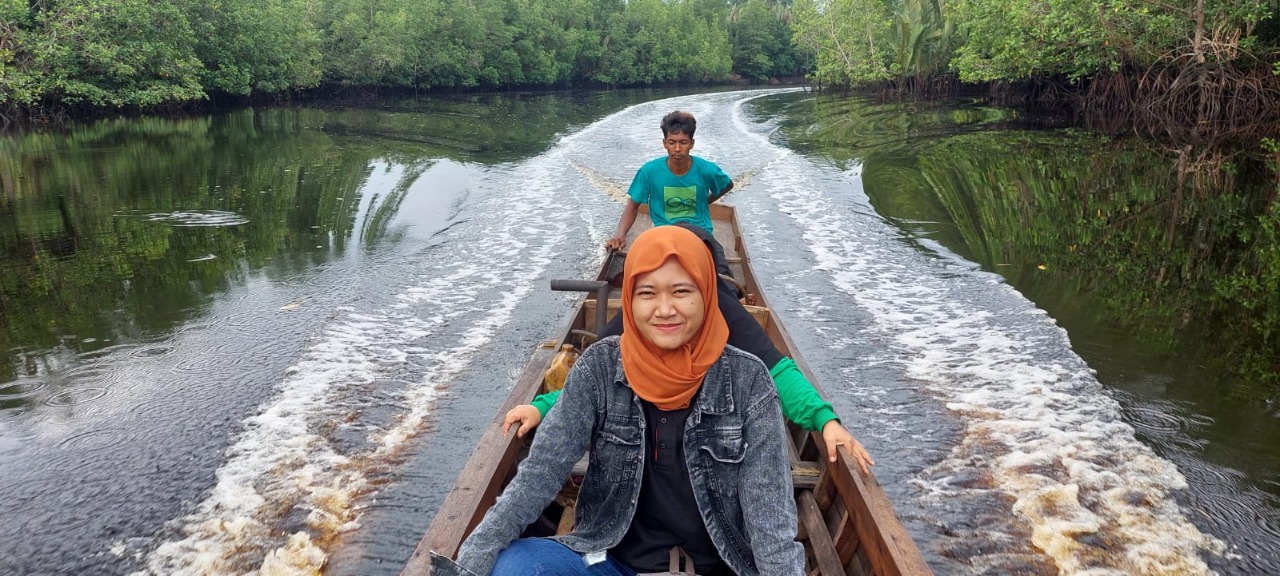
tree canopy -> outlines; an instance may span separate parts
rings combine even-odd
[[[179,103],[226,95],[278,94],[327,86],[367,89],[495,89],[585,86],[610,87],[719,82],[806,76],[825,85],[849,86],[884,81],[921,85],[941,78],[976,83],[1052,80],[1070,84],[1134,72],[1156,72],[1143,86],[1126,79],[1113,91],[1169,94],[1169,108],[1189,109],[1209,98],[1280,100],[1280,25],[1274,0],[669,0],[155,0],[0,0],[0,114],[55,105],[118,107]],[[1233,92],[1242,84],[1250,94]]]
[[[1259,0],[952,0],[795,0],[794,23],[797,42],[816,52],[816,78],[827,83],[846,84],[949,73],[966,82],[1014,81],[1058,76],[1073,81],[1126,68],[1142,69],[1191,63],[1275,66],[1280,43],[1280,29],[1273,1]]]
[[[723,82],[739,76],[763,82],[774,75],[803,76],[808,56],[799,53],[790,41],[789,2],[780,0],[177,0],[0,0],[0,112],[49,105],[120,107],[178,103],[222,95],[280,94],[322,86],[424,89],[642,85]]]

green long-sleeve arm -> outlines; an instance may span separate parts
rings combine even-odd
[[[807,430],[819,432],[828,421],[839,420],[831,404],[823,399],[790,357],[784,357],[769,370],[778,390],[783,413],[786,418]]]
[[[537,408],[540,413],[541,418],[545,419],[547,413],[555,403],[559,396],[561,391],[557,389],[556,391],[545,393],[538,396],[532,401],[532,405]]]

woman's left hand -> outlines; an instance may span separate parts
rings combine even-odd
[[[826,446],[829,462],[835,463],[837,456],[837,449],[842,446],[846,449],[846,452],[856,460],[864,474],[869,473],[869,467],[876,464],[870,455],[860,442],[853,437],[838,421],[833,419],[829,421],[824,425],[821,433]]]

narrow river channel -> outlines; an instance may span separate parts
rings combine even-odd
[[[938,149],[900,149],[871,158],[814,146],[804,127],[817,126],[812,95],[797,89],[682,94],[635,92],[455,97],[344,108],[262,109],[183,119],[108,120],[55,133],[0,137],[2,284],[0,415],[0,574],[397,574],[532,351],[564,317],[572,297],[547,290],[548,279],[590,276],[617,221],[625,188],[640,162],[662,153],[657,119],[675,108],[698,117],[696,154],[718,162],[739,184],[727,201],[739,208],[753,260],[769,296],[848,427],[875,454],[875,473],[937,574],[1280,574],[1280,425],[1257,401],[1225,403],[1179,379],[1179,364],[1123,360],[1150,350],[1094,321],[1037,274],[1046,268],[982,250],[928,201],[904,198],[912,184],[939,175],[903,167],[976,133],[1019,133],[1016,113],[965,101],[934,110],[875,112],[866,119]],[[971,168],[977,179],[1017,187],[1009,173]],[[1017,148],[1051,163],[1065,145]]]

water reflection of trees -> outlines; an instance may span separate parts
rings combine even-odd
[[[358,190],[366,178],[370,160],[379,154],[371,148],[357,150],[301,126],[318,121],[313,111],[243,111],[223,117],[171,120],[154,118],[103,121],[62,133],[33,133],[0,140],[0,178],[4,192],[0,205],[0,313],[5,327],[0,333],[0,382],[7,382],[39,365],[17,361],[18,350],[50,350],[64,345],[81,350],[150,338],[201,312],[215,295],[244,280],[247,271],[268,266],[303,266],[323,260],[350,240],[359,203]],[[241,214],[249,222],[238,226],[176,227],[147,218],[148,214],[214,210]]]
[[[1280,124],[1261,115],[1251,122],[1249,118],[1235,117],[1229,123],[1171,122],[1166,118],[1138,115],[1130,125],[1119,125],[1119,129],[1145,137],[1125,139],[1127,145],[1145,150],[1165,166],[1164,180],[1151,183],[1166,191],[1147,206],[1146,223],[1131,224],[1160,230],[1157,245],[1168,255],[1165,262],[1154,262],[1153,295],[1180,302],[1179,316],[1187,323],[1207,328],[1222,373],[1242,376],[1234,391],[1247,398],[1280,391],[1280,254],[1280,152],[1270,138],[1280,133]]]
[[[1269,126],[1214,131],[1205,127],[1128,123],[1110,126],[1103,132],[1076,129],[1016,131],[951,116],[916,117],[910,133],[880,119],[903,113],[902,105],[826,104],[819,99],[811,112],[818,125],[806,128],[803,143],[832,155],[862,159],[864,186],[880,212],[907,219],[948,221],[954,228],[938,231],[938,241],[1008,277],[1015,286],[1063,286],[1103,304],[1105,319],[1170,352],[1193,341],[1207,343],[1203,356],[1219,374],[1236,375],[1234,393],[1255,399],[1274,392],[1280,373],[1280,204],[1276,201],[1280,151],[1266,149],[1259,135],[1280,133]],[[1159,133],[1159,138],[1133,136],[1134,132]]]
[[[252,274],[295,275],[348,250],[352,243],[369,247],[395,240],[394,222],[411,187],[439,157],[465,163],[506,163],[543,151],[560,134],[623,107],[673,93],[648,90],[593,92],[472,94],[438,98],[335,103],[327,109],[247,109],[213,117],[109,119],[56,132],[34,132],[0,137],[0,371],[0,389],[21,375],[35,376],[49,369],[38,359],[60,349],[69,353],[154,337],[200,314],[219,295]],[[229,212],[248,222],[233,226],[175,227],[146,216],[189,211]],[[399,167],[398,180],[384,190],[364,190],[373,163]]]
[[[1039,276],[1077,283],[1081,291],[1101,297],[1114,321],[1171,346],[1189,331],[1223,349],[1215,357],[1241,359],[1220,365],[1222,373],[1238,373],[1254,384],[1274,383],[1278,369],[1275,356],[1280,317],[1280,300],[1265,286],[1280,268],[1276,255],[1275,170],[1254,142],[1201,148],[1187,143],[1171,148],[1136,139],[1100,138],[1090,134],[986,133],[957,138],[921,156],[921,169],[933,177],[946,172],[953,183],[936,189],[953,219],[975,222],[959,228],[970,248],[979,247],[986,263],[1011,262],[1046,266]],[[1264,394],[1269,386],[1243,387],[1236,391],[1254,398]]]

